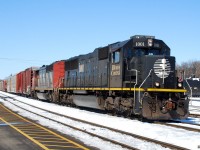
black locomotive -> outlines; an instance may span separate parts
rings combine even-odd
[[[188,117],[188,105],[189,101],[184,94],[186,91],[183,87],[183,82],[178,80],[175,68],[175,57],[170,56],[170,48],[161,40],[156,39],[152,36],[136,35],[125,41],[114,43],[104,47],[97,48],[91,53],[85,55],[81,55],[67,60],[65,62],[65,70],[64,87],[59,89],[56,94],[54,94],[55,99],[59,99],[60,102],[74,105],[108,110],[114,113],[119,113],[127,116],[132,115],[138,115],[148,119],[182,119]]]

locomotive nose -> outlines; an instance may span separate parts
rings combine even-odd
[[[131,67],[133,68],[137,68],[140,74],[139,78],[139,82],[142,83],[149,74],[150,72],[150,75],[146,81],[145,80],[144,86],[148,87],[152,87],[156,88],[160,87],[161,88],[175,88],[176,83],[175,72],[172,70],[175,70],[175,57],[167,56],[158,56],[152,55],[154,56],[149,55],[132,60],[131,63]]]
[[[155,62],[153,67],[154,71],[154,73],[158,76],[156,77],[162,78],[163,78],[163,79],[168,77],[171,71],[171,65],[168,59],[164,58],[160,59],[157,59]]]
[[[153,73],[154,78],[154,82],[159,82],[162,86],[164,88],[175,88],[176,86],[175,82],[176,84],[175,70],[174,72],[175,68],[175,58],[173,57],[167,56],[169,57],[167,57],[161,58],[163,57],[157,58],[151,58],[153,59],[152,61],[154,62],[153,67],[154,75]]]

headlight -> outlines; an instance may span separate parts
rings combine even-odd
[[[178,83],[178,87],[181,88],[182,87],[182,83]]]
[[[155,82],[155,86],[158,87],[160,86],[160,83],[159,82]]]

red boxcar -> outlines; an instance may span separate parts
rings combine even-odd
[[[22,71],[22,94],[27,94],[25,93],[26,85],[26,72],[24,71]]]
[[[32,76],[33,78],[32,68],[29,68],[24,71],[25,76],[25,80],[24,85],[26,86],[23,87],[23,91],[24,93],[29,95],[30,93],[31,95],[32,83]]]
[[[0,80],[0,91],[8,91],[6,90],[7,88],[7,84],[6,80]]]
[[[23,75],[22,77],[23,72],[18,73],[16,76],[17,76],[16,79],[17,77],[16,81],[17,79],[16,84],[16,93],[22,93],[23,86],[22,88],[23,84]]]
[[[53,66],[53,88],[62,88],[64,85],[65,69],[65,61],[58,61],[54,63]]]
[[[36,81],[37,77],[36,73],[38,70],[38,68],[36,67],[30,67],[32,68],[27,68],[26,70],[19,73],[18,72],[16,79],[17,77],[16,89],[17,93],[28,95],[30,95],[33,88],[35,88],[37,85],[37,79]]]
[[[32,90],[33,90],[37,87],[38,87],[39,71],[39,68],[32,68],[33,70],[32,85]]]
[[[3,80],[3,91],[7,92],[7,81],[5,80]]]

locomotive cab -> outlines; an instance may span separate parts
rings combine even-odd
[[[133,112],[137,114],[142,114],[143,118],[154,119],[162,119],[183,118],[187,117],[188,113],[188,101],[185,97],[184,93],[185,91],[180,83],[177,82],[177,77],[175,69],[175,57],[170,56],[170,49],[163,41],[155,39],[155,37],[149,36],[134,36],[124,47],[124,66],[126,66],[124,69],[123,87],[134,88],[134,97]]]

